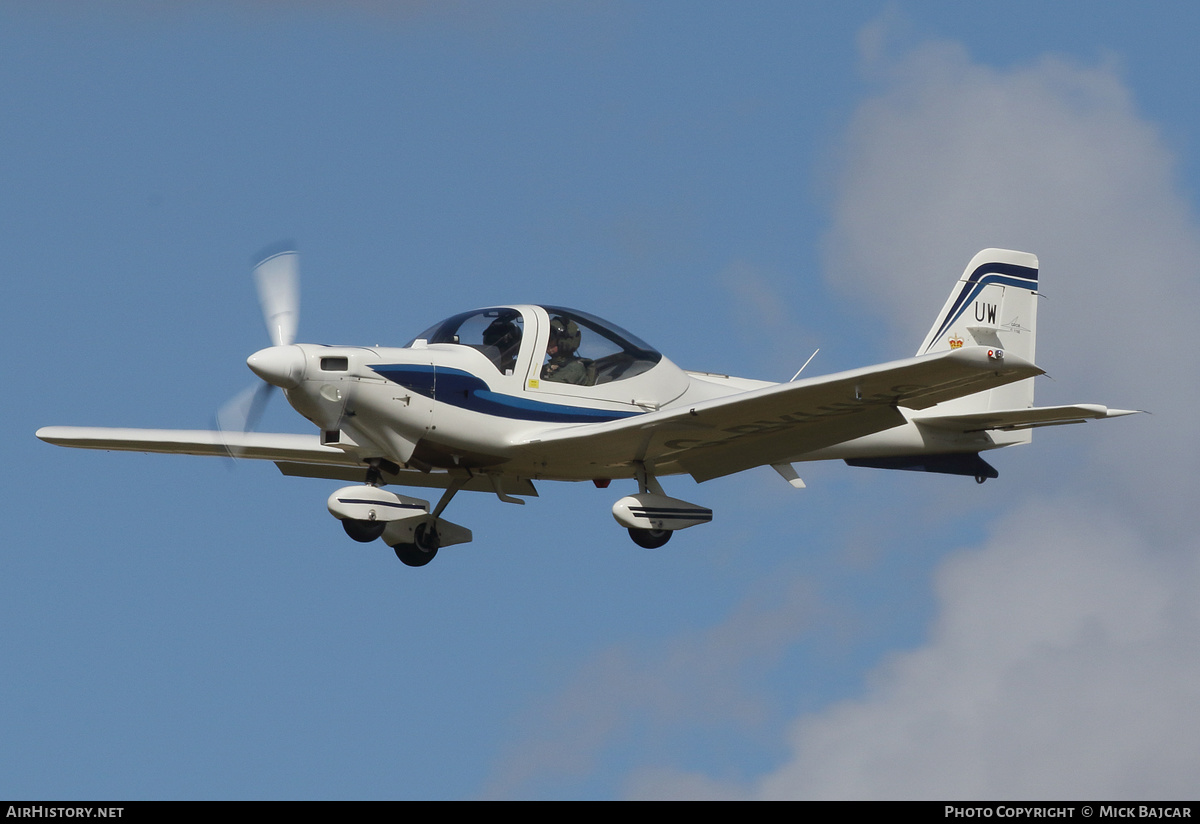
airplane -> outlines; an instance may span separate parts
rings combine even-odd
[[[364,544],[381,538],[407,566],[424,566],[443,548],[472,541],[472,531],[441,516],[461,490],[493,493],[501,502],[524,504],[539,481],[589,481],[602,490],[615,480],[636,482],[637,491],[614,502],[612,516],[641,548],[660,548],[679,530],[712,521],[712,509],[666,495],[659,477],[686,474],[700,482],[768,465],[793,487],[804,488],[795,463],[837,459],[854,466],[972,476],[979,484],[999,474],[979,453],[1032,441],[1032,429],[1135,414],[1097,404],[1034,407],[1034,378],[1044,371],[1034,364],[1039,263],[1034,254],[987,248],[970,260],[914,357],[863,368],[777,383],[682,369],[640,338],[594,315],[560,306],[514,304],[467,311],[439,321],[399,348],[295,343],[299,307],[298,256],[291,250],[269,255],[254,268],[254,277],[272,345],[249,356],[247,365],[262,381],[218,412],[218,427],[210,431],[51,426],[36,431],[41,440],[66,447],[270,460],[286,475],[352,482],[330,494],[326,506],[351,538]],[[257,433],[252,427],[275,388],[318,430],[316,434]],[[443,490],[437,505],[383,488],[389,485]]]

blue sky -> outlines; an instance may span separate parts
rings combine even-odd
[[[1024,3],[211,3],[9,3],[0,5],[0,268],[7,339],[0,647],[0,796],[57,798],[1191,797],[1200,756],[1196,537],[1193,533],[1196,385],[1186,337],[1198,293],[1196,12],[1186,3],[1088,5]],[[282,477],[271,464],[53,449],[32,436],[44,424],[204,428],[220,405],[252,381],[243,359],[266,343],[248,271],[255,251],[286,238],[302,250],[301,341],[398,345],[442,317],[479,305],[531,301],[572,305],[616,321],[687,367],[785,381],[819,345],[813,373],[911,355],[968,258],[987,245],[1034,251],[1042,260],[1039,403],[1095,402],[1153,410],[1153,416],[1039,432],[1033,446],[995,454],[996,482],[812,465],[799,492],[765,469],[703,484],[667,478],[666,492],[713,507],[715,518],[653,553],[635,548],[609,514],[617,489],[542,484],[541,498],[516,508],[488,496],[459,496],[446,515],[474,530],[475,540],[414,571],[383,546],[350,543],[323,505],[334,483]],[[304,432],[303,420],[276,401],[260,428]]]

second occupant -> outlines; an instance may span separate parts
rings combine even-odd
[[[588,372],[586,365],[575,354],[581,342],[581,331],[574,321],[558,316],[551,319],[549,340],[546,354],[550,358],[543,367],[541,377],[545,380],[571,384],[582,385],[587,382]]]

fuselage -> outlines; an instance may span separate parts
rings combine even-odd
[[[635,470],[629,461],[598,463],[581,454],[578,461],[546,461],[535,440],[547,430],[615,421],[771,386],[768,382],[683,370],[652,347],[619,327],[585,313],[561,307],[515,305],[464,312],[431,327],[404,347],[370,347],[303,344],[275,347],[253,354],[247,363],[264,379],[284,389],[290,404],[322,431],[322,442],[364,458],[377,457],[415,468],[459,468],[558,480],[594,480],[634,476]],[[796,454],[794,461],[929,450],[932,434],[909,422],[903,426],[818,452]],[[945,451],[976,451],[996,446],[988,436],[947,439]],[[555,352],[555,342],[569,331],[568,353]],[[703,438],[737,438],[734,433],[704,433]]]

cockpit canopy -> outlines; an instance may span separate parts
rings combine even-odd
[[[483,353],[503,375],[514,368],[523,334],[524,320],[520,312],[512,308],[492,308],[458,314],[432,326],[405,346],[410,347],[418,340],[424,340],[429,344],[457,344],[471,347]]]
[[[558,357],[568,356],[582,364],[582,379],[572,382],[592,386],[622,380],[644,373],[660,362],[662,355],[642,340],[613,324],[588,313],[557,306],[535,307],[496,307],[461,313],[436,324],[405,345],[410,347],[418,340],[424,340],[429,344],[456,344],[470,347],[484,354],[501,374],[513,374],[522,345],[542,348],[536,354],[539,370],[543,360],[555,356],[546,349],[555,345],[547,328],[540,336],[544,342],[524,340],[527,324],[522,310],[545,313],[552,329],[574,325],[578,340],[572,339],[573,348]]]

